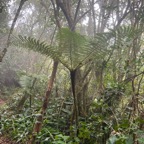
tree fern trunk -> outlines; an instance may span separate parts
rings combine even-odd
[[[76,129],[78,129],[78,117],[79,113],[78,108],[78,104],[76,92],[75,86],[76,84],[76,70],[72,70],[71,72],[70,70],[70,74],[71,82],[72,90],[74,101],[74,105],[75,115],[76,125]],[[76,133],[77,136],[78,132],[78,130]]]

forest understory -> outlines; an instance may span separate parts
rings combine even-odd
[[[144,144],[144,32],[144,0],[0,0],[0,144]]]

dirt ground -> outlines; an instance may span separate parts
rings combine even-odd
[[[1,98],[0,100],[0,105],[6,104],[5,103]]]
[[[16,144],[16,143],[11,141],[11,140],[6,137],[2,136],[0,136],[0,144]]]

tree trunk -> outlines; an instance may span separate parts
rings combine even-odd
[[[49,99],[53,85],[57,70],[58,64],[57,60],[56,62],[55,60],[53,64],[53,69],[52,71],[50,80],[48,84],[47,90],[45,94],[45,96],[42,107],[40,114],[37,118],[37,120],[34,126],[34,128],[33,132],[32,137],[29,144],[34,144],[36,136],[36,133],[37,135],[40,131],[42,126],[43,118],[45,114],[46,110],[48,106]]]

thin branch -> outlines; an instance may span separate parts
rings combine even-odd
[[[128,78],[124,80],[122,81],[126,83],[127,83],[131,81],[135,78],[143,74],[144,74],[144,71],[143,71],[140,73],[135,75]]]
[[[76,21],[79,9],[81,2],[81,0],[79,0],[76,10],[74,19],[74,23]]]
[[[93,4],[92,11],[93,20],[94,28],[94,37],[96,34],[96,25],[95,12],[94,4],[94,0],[92,0],[92,6]]]
[[[51,1],[51,2],[53,6],[55,19],[56,20],[56,24],[60,30],[61,27],[60,23],[58,19],[58,15],[57,12],[58,12],[55,7],[54,1],[52,0]]]
[[[75,23],[79,23],[77,22],[80,21],[86,14],[90,12],[92,8],[91,8],[84,13],[77,19]]]
[[[7,51],[8,46],[9,48],[10,41],[10,37],[13,32],[15,25],[19,15],[22,8],[22,7],[27,0],[21,0],[18,8],[16,14],[12,23],[8,37],[7,41],[7,45],[6,48],[3,49],[2,54],[0,57],[0,62],[1,62]]]
[[[13,21],[11,27],[8,37],[7,43],[8,47],[10,42],[10,37],[13,31],[17,20],[19,15],[22,8],[22,7],[27,0],[21,0],[19,6],[19,7],[17,11]]]
[[[116,24],[115,29],[119,26],[125,17],[129,14],[131,10],[128,11],[128,10],[130,6],[130,0],[128,0],[128,3],[125,11],[123,15],[118,21],[117,26]]]
[[[89,10],[88,10],[84,13],[78,18],[76,19],[73,25],[74,28],[75,26],[85,15],[91,11],[95,3],[97,2],[97,0],[94,4],[93,2],[93,5],[91,5]]]
[[[139,81],[137,90],[137,94],[139,94],[139,92],[141,84],[144,74],[142,74],[142,76],[140,80]]]

